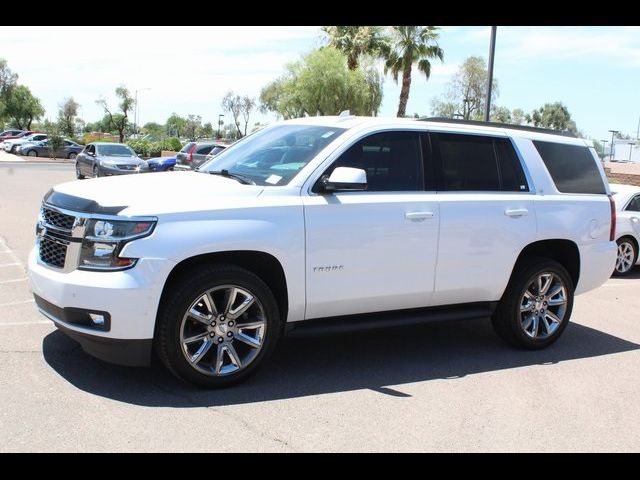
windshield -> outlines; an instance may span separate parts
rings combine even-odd
[[[120,144],[115,144],[111,145],[97,145],[97,154],[101,156],[124,157],[128,157],[135,156],[135,153],[128,146]]]
[[[256,184],[265,186],[272,185],[286,185],[304,167],[313,159],[316,154],[346,130],[342,128],[330,127],[325,126],[293,125],[288,124],[269,127],[256,132],[248,137],[224,150],[202,166],[198,171],[209,172],[226,170],[231,174],[237,174],[253,180]]]

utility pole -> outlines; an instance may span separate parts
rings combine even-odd
[[[218,117],[218,132],[217,137],[219,140],[220,136],[220,131],[221,121],[221,117],[224,117],[224,114],[219,114]]]
[[[497,26],[491,26],[491,35],[489,56],[488,75],[488,79],[486,96],[485,107],[485,121],[488,122],[490,118],[490,111],[491,101],[492,87],[493,77],[494,61],[495,43]]]
[[[602,146],[602,156],[603,154],[602,160],[604,161],[606,154],[606,143],[610,142],[607,140],[601,140]]]
[[[135,99],[134,120],[134,132],[137,136],[138,132],[138,117],[139,113],[138,102],[138,91],[150,90],[150,88],[146,87],[148,88],[144,88],[135,90]]]
[[[614,138],[616,134],[620,133],[619,131],[611,130],[608,131],[612,133],[611,147],[610,160],[611,161],[613,161],[614,143]]]

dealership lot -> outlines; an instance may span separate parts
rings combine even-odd
[[[28,289],[24,264],[33,244],[35,221],[40,200],[52,185],[74,179],[73,164],[0,162],[0,405],[0,451],[490,451],[637,451],[640,444],[640,314],[640,269],[628,278],[609,280],[603,287],[577,298],[571,324],[559,342],[541,352],[523,352],[510,349],[495,336],[488,321],[426,325],[421,327],[308,339],[286,340],[262,371],[246,383],[224,391],[203,391],[181,384],[161,368],[129,369],[106,364],[91,358],[36,311]]]

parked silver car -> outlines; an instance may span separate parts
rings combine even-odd
[[[216,154],[223,150],[226,146],[217,142],[188,142],[175,157],[177,161],[175,167],[176,170],[187,170],[196,169],[206,161],[211,153]]]
[[[44,140],[42,141],[32,142],[26,143],[17,147],[17,153],[20,155],[24,155],[34,157],[46,157],[50,155],[49,140]],[[65,139],[60,147],[57,148],[54,153],[54,157],[61,158],[75,159],[78,154],[83,150],[83,146],[67,139]]]
[[[97,142],[88,144],[80,154],[76,157],[76,178],[82,179],[88,176],[97,177],[148,172],[149,168],[147,162],[138,156],[128,145],[116,143],[106,143]]]

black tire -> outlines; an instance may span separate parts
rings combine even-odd
[[[85,177],[81,172],[80,166],[78,162],[76,160],[75,168],[76,174],[76,178],[79,179],[85,179]]]
[[[78,155],[74,152],[70,152],[67,157],[67,158],[71,160],[75,160],[77,156]]]
[[[27,152],[27,156],[32,157],[38,157],[38,152],[35,150],[30,150]]]
[[[630,267],[625,271],[623,267],[618,271],[618,257],[612,274],[613,276],[622,277],[626,276],[633,272],[633,268],[636,263],[638,259],[638,249],[634,241],[631,237],[625,236],[617,240],[617,243],[619,250],[622,244],[628,245],[632,252],[632,261]],[[618,256],[620,253],[618,251]]]
[[[242,268],[233,265],[221,264],[201,266],[176,279],[159,310],[154,344],[155,352],[164,365],[179,379],[206,388],[217,388],[226,387],[243,381],[258,370],[273,351],[282,332],[282,324],[277,303],[273,294],[267,285],[256,275]],[[180,340],[181,326],[187,309],[205,292],[213,288],[230,285],[237,286],[248,291],[258,300],[265,314],[266,326],[261,349],[249,363],[238,371],[221,376],[208,375],[197,370],[185,357]],[[219,348],[213,345],[210,350],[213,356],[213,348]]]
[[[93,176],[94,178],[98,178],[102,175],[100,175],[100,170],[98,166],[99,165],[94,165],[93,170]]]
[[[535,350],[544,348],[555,342],[559,338],[569,322],[572,310],[574,298],[574,286],[571,277],[565,268],[555,260],[539,257],[532,257],[522,261],[516,266],[506,290],[496,309],[492,318],[493,326],[496,332],[504,341],[517,348]],[[564,285],[566,290],[566,301],[564,313],[561,321],[553,333],[545,338],[533,338],[527,334],[522,323],[521,312],[522,301],[526,290],[541,273],[552,273],[558,277]]]

